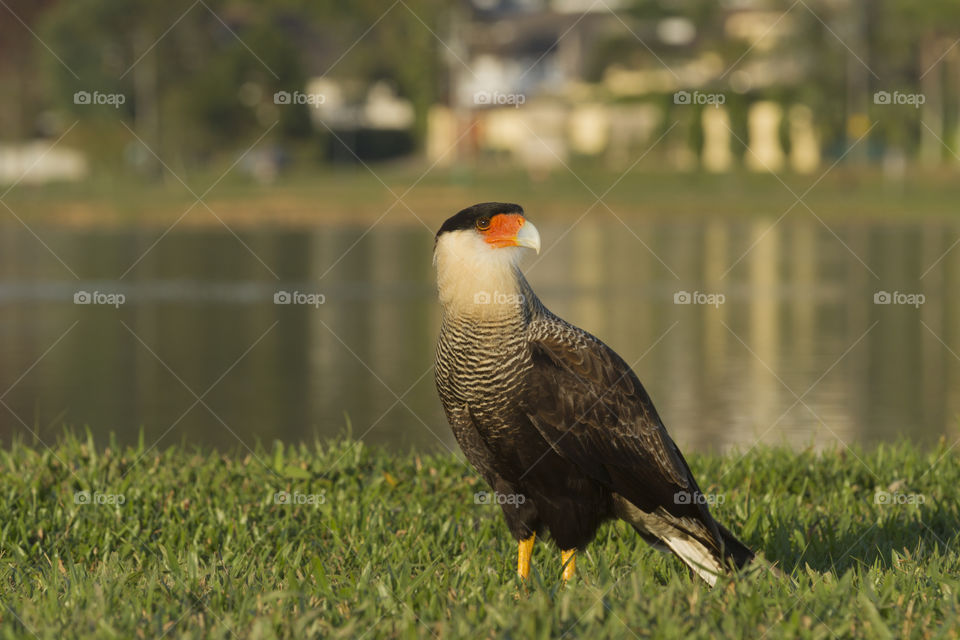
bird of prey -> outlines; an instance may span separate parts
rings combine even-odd
[[[465,457],[486,480],[503,511],[508,528],[518,543],[518,575],[527,579],[535,536],[549,533],[561,551],[563,581],[574,577],[575,553],[589,544],[602,522],[616,517],[629,523],[643,539],[662,551],[672,551],[697,575],[713,586],[719,576],[747,564],[755,554],[713,518],[682,454],[669,435],[642,385],[626,362],[598,338],[552,314],[541,302],[517,267],[525,247],[540,252],[539,232],[516,203],[474,204],[446,220],[436,235],[434,253],[442,320],[436,358],[436,383],[444,411]]]

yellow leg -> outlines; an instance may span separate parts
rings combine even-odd
[[[562,578],[564,582],[571,580],[575,574],[575,557],[576,549],[569,550],[561,550],[561,556],[563,567],[563,571]]]
[[[517,570],[518,574],[522,579],[527,580],[530,569],[531,557],[535,539],[535,533],[532,533],[530,537],[524,540],[518,541],[518,563]]]

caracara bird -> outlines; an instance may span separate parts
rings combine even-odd
[[[444,222],[436,235],[434,255],[443,318],[436,357],[436,383],[447,419],[465,456],[489,484],[518,543],[518,574],[527,579],[535,535],[548,533],[561,550],[563,580],[574,576],[575,552],[591,542],[601,522],[614,518],[625,520],[648,542],[662,551],[671,551],[711,586],[719,576],[747,564],[755,555],[712,517],[686,461],[668,433],[637,376],[620,356],[596,337],[552,314],[539,300],[517,266],[524,247],[540,252],[540,235],[517,204],[483,203],[466,208]]]

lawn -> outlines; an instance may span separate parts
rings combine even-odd
[[[476,503],[474,494],[485,489],[475,473],[453,456],[422,456],[377,450],[349,441],[221,453],[180,446],[168,448],[101,446],[67,433],[51,450],[38,443],[14,442],[0,452],[0,638],[211,637],[215,638],[546,637],[786,637],[957,637],[960,626],[960,556],[958,552],[960,469],[948,442],[926,451],[905,443],[867,451],[840,449],[821,452],[763,448],[740,455],[691,456],[690,463],[705,493],[723,496],[714,514],[793,578],[795,585],[763,570],[720,581],[714,590],[691,578],[678,560],[651,550],[621,523],[606,525],[578,563],[576,581],[564,587],[559,580],[559,553],[548,544],[536,544],[532,582],[522,585],[515,575],[516,549],[495,506]]]

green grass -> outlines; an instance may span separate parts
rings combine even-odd
[[[474,504],[474,493],[484,489],[473,471],[451,456],[400,455],[346,441],[227,454],[173,447],[162,451],[112,444],[105,449],[67,434],[53,449],[15,442],[0,453],[0,638],[211,637],[215,638],[546,637],[801,637],[957,637],[960,626],[960,558],[958,550],[960,467],[946,443],[929,452],[904,444],[865,451],[796,452],[760,448],[744,455],[692,456],[690,462],[705,491],[725,496],[715,515],[794,578],[796,587],[766,571],[723,580],[713,590],[692,579],[677,560],[651,550],[622,524],[608,524],[578,562],[577,582],[565,587],[559,583],[559,553],[549,544],[536,544],[532,583],[522,586],[515,576],[515,547],[496,507]],[[322,504],[276,504],[273,495],[280,491],[323,497]],[[924,498],[923,504],[876,504],[876,490]],[[123,495],[124,504],[75,504],[78,490],[102,496]]]

